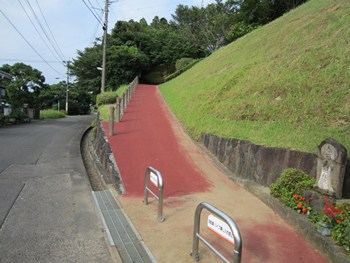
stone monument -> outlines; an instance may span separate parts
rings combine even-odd
[[[316,184],[313,186],[316,190],[335,198],[342,198],[343,185],[346,167],[347,157],[347,152],[346,148],[333,139],[326,139],[318,146],[317,153],[317,169]]]

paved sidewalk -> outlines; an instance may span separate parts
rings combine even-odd
[[[208,202],[224,212],[234,219],[240,230],[243,242],[243,253],[242,262],[271,262],[301,262],[316,263],[328,262],[305,239],[277,214],[256,197],[242,188],[228,177],[214,162],[207,157],[187,135],[168,109],[161,95],[156,86],[146,85],[139,85],[136,90],[120,123],[115,124],[115,136],[107,136],[119,168],[126,190],[126,195],[115,196],[140,234],[143,240],[158,262],[194,262],[190,255],[192,247],[193,221],[195,209],[200,202]],[[166,220],[160,224],[157,220],[157,200],[150,198],[149,206],[143,205],[143,192],[144,174],[147,166],[152,166],[162,173],[165,184],[164,216]],[[201,233],[221,251],[228,258],[232,257],[233,247],[202,226]],[[200,262],[220,262],[219,258],[210,251],[201,241],[199,250]],[[206,219],[208,215],[205,210],[202,214],[202,225],[206,226]],[[106,130],[108,123],[103,123]]]

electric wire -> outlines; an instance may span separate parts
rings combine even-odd
[[[92,45],[96,39],[97,35],[97,32],[99,28],[99,23],[96,23],[96,25],[92,36],[90,40],[90,45],[88,46],[92,46]]]
[[[51,45],[55,52],[62,61],[64,61],[64,58],[60,56],[60,55],[56,48],[53,44],[47,33],[42,25],[42,24],[31,5],[29,1],[30,0],[26,0],[26,1],[34,16],[36,20],[43,32],[47,39]]]
[[[62,76],[64,77],[66,76],[58,71],[47,62],[40,54],[30,43],[24,36],[17,28],[7,16],[1,9],[0,11],[5,18],[16,31],[23,39],[33,50],[47,65],[57,73]]]
[[[104,26],[103,23],[96,15],[92,10],[87,4],[85,1],[86,0],[82,0],[83,2],[89,10],[100,24],[102,26]]]
[[[86,0],[89,2],[91,8],[93,9],[97,9],[99,8],[95,8],[92,4],[90,0]],[[95,10],[95,13],[99,18],[101,21],[101,16],[99,16],[99,15]],[[102,8],[100,9],[98,10],[100,10],[104,11],[103,10]]]
[[[17,61],[32,63],[45,63],[44,61],[40,60],[35,60],[25,59],[21,59],[5,58],[0,58],[0,61],[19,62]],[[61,61],[57,60],[55,61],[46,61],[49,63],[62,63]]]
[[[102,11],[103,9],[99,2],[97,1],[99,0],[95,0],[95,1],[100,8]]]
[[[65,57],[56,40],[47,21],[41,8],[38,2],[38,0],[36,0],[37,5],[39,9],[45,23],[52,37],[52,39],[53,39],[60,54],[61,55],[60,58],[64,58]]]
[[[18,0],[18,1],[26,15],[29,20],[38,34],[41,39],[50,52],[56,59],[61,60],[52,50],[47,43],[42,35],[39,31],[38,29],[27,12],[25,8],[22,4],[20,0]]]

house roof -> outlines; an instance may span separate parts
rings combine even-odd
[[[13,78],[12,75],[9,74],[1,70],[0,71],[0,78],[2,79],[6,78],[11,80]]]

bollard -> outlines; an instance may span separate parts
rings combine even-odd
[[[114,135],[114,107],[112,106],[110,106],[109,111],[109,135],[112,136]]]
[[[158,201],[158,221],[162,223],[165,219],[163,216],[163,191],[164,185],[163,178],[160,172],[153,168],[153,167],[149,166],[146,170],[145,174],[144,191],[144,201],[143,201],[145,205],[148,205],[148,193],[151,193]],[[158,195],[152,191],[149,187],[149,182],[150,182],[155,185],[158,191]]]
[[[96,138],[99,138],[100,130],[101,129],[100,124],[101,126],[100,119],[100,114],[101,113],[97,112],[96,121],[97,130],[96,131]]]
[[[121,95],[120,102],[120,112],[121,116],[122,116],[124,112],[123,108],[124,110],[124,99],[123,95]]]
[[[124,91],[123,96],[123,114],[125,111],[127,102],[126,99],[126,94]]]
[[[120,99],[118,96],[116,99],[116,122],[120,122],[120,118],[121,120],[120,115]]]
[[[193,238],[191,255],[194,261],[199,261],[199,242],[200,240],[211,250],[225,262],[228,263],[232,262],[239,263],[241,262],[242,254],[242,240],[240,232],[234,220],[229,216],[220,210],[213,206],[205,202],[201,202],[197,207],[195,211],[194,224]],[[232,247],[233,257],[232,261],[223,256],[205,237],[200,234],[200,225],[201,213],[203,209],[207,210],[211,213],[208,218],[208,228],[218,235],[220,238],[224,239],[234,246]]]
[[[130,85],[127,90],[128,90],[128,100],[130,103],[131,95]]]

